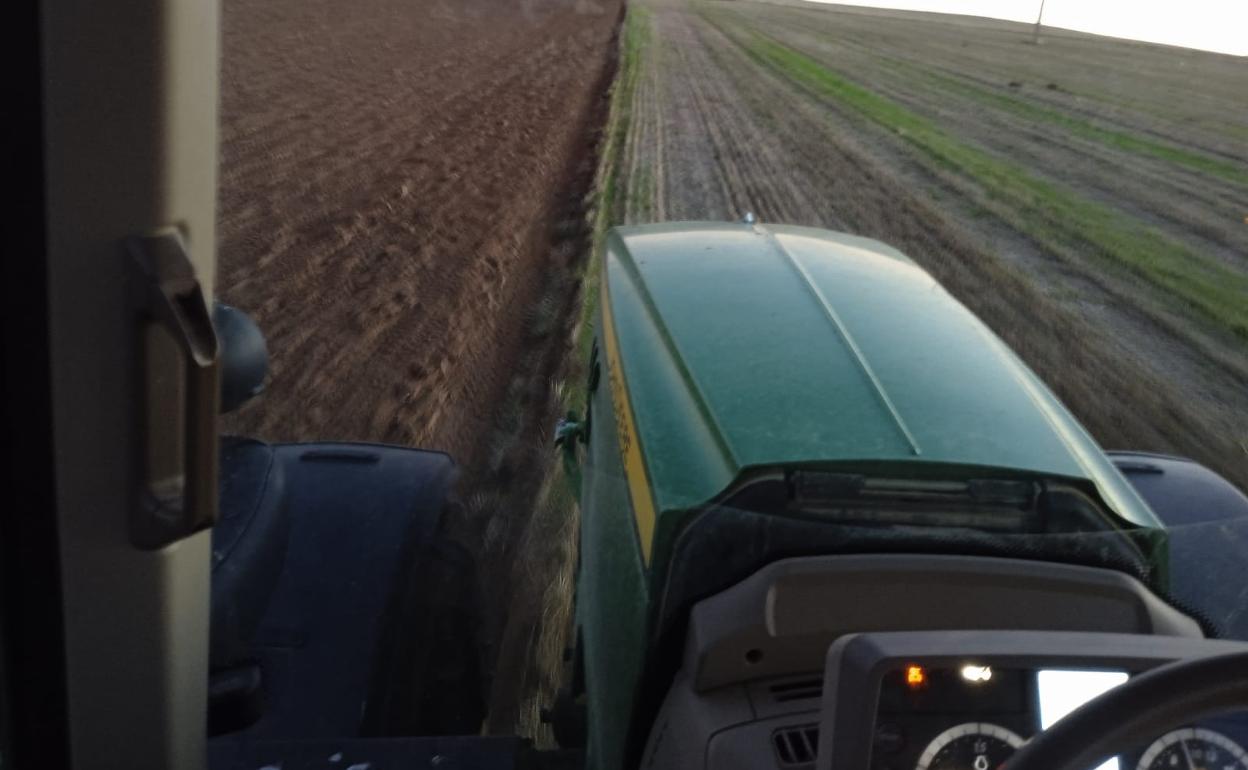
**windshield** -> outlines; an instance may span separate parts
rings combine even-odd
[[[1248,487],[1248,66],[1243,3],[882,1],[888,8],[783,0],[265,0],[223,0],[218,298],[252,316],[266,337],[270,365],[263,393],[221,419],[222,432],[269,441],[366,441],[447,451],[462,471],[449,527],[472,555],[489,605],[485,649],[504,662],[495,697],[516,699],[553,681],[572,616],[582,526],[599,508],[584,490],[605,477],[631,506],[612,542],[638,548],[610,564],[620,574],[652,574],[660,628],[698,601],[777,558],[815,553],[919,552],[1002,556],[1105,567],[1131,575],[1218,634],[1248,639],[1248,528],[1233,495]],[[1229,484],[1224,502],[1209,502],[1162,460],[1114,458],[1106,448],[1188,458]],[[937,477],[920,470],[925,460],[975,466]],[[551,449],[556,439],[568,449],[570,471]]]

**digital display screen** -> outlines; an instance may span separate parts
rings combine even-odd
[[[1040,730],[1047,729],[1068,714],[1094,698],[1127,681],[1128,673],[1118,671],[1075,670],[1040,670],[1036,674],[1040,724]],[[1119,770],[1119,760],[1113,757],[1095,770]]]

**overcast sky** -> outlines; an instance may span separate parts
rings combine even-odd
[[[1044,25],[1120,37],[1248,56],[1248,0],[1045,0]],[[843,4],[964,14],[1027,22],[1035,21],[1040,2],[1035,0],[831,0]]]

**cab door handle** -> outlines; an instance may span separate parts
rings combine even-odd
[[[131,259],[135,331],[138,338],[138,383],[141,423],[136,492],[130,523],[130,542],[143,549],[157,549],[212,525],[217,515],[217,443],[216,424],[219,401],[219,347],[207,302],[181,232],[174,226],[127,239],[127,250]]]

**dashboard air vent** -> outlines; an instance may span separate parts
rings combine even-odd
[[[817,755],[818,741],[818,726],[814,724],[800,726],[788,727],[776,731],[772,736],[772,742],[781,766],[791,767],[813,764]]]
[[[822,691],[822,677],[798,680],[770,685],[769,690],[774,700],[780,703],[821,697]]]

